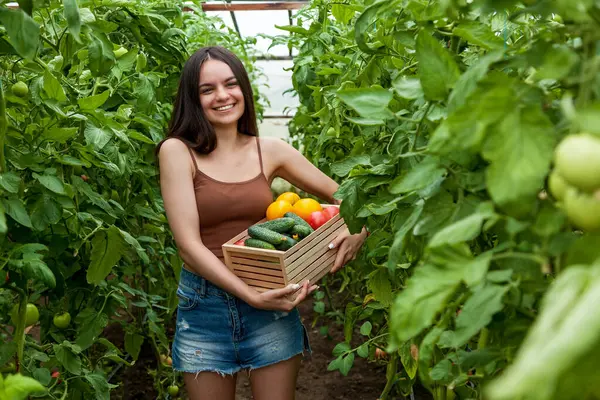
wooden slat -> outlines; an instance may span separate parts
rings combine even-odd
[[[275,283],[258,280],[253,279],[244,277],[239,278],[250,286],[256,286],[270,289],[274,289],[284,287],[282,286],[284,285]]]
[[[286,251],[284,258],[288,259],[295,253],[300,251],[306,246],[313,240],[317,237],[330,229],[334,225],[338,224],[341,219],[342,221],[341,215],[337,214],[324,224],[305,238],[303,239],[296,245]],[[322,208],[328,207],[331,205],[322,204]]]
[[[315,253],[304,259],[299,263],[292,266],[290,270],[286,272],[288,279],[293,280],[298,276],[302,275],[307,270],[311,271],[312,269],[319,268],[320,264],[331,257],[335,257],[337,255],[337,251],[327,249]]]
[[[297,251],[290,255],[284,255],[284,259],[286,266],[288,266],[302,256],[312,249],[318,246],[324,246],[326,247],[330,244],[324,242],[329,241],[334,239],[340,230],[344,227],[345,223],[341,218],[331,226],[322,231],[316,231],[301,241],[294,247],[302,245]]]
[[[282,270],[276,270],[250,266],[233,263],[233,271],[243,271],[261,274],[267,275],[279,278],[283,280],[284,279]]]
[[[275,260],[279,260],[284,253],[283,251],[275,250],[263,249],[248,247],[228,245],[223,245],[222,248],[224,253],[227,252],[230,257],[237,257],[250,258],[262,260],[267,261]]]
[[[328,256],[324,256],[317,260],[312,265],[307,268],[303,269],[295,278],[291,278],[290,282],[295,283],[300,283],[308,279],[310,281],[311,285],[316,283],[320,279],[328,273],[331,269],[337,256],[333,254]]]
[[[258,260],[246,258],[235,257],[231,257],[231,262],[232,264],[249,266],[263,269],[267,269],[275,271],[279,271],[283,277],[282,266],[280,262],[275,263],[262,261],[263,260]]]
[[[260,273],[254,273],[236,269],[234,271],[237,276],[241,278],[248,278],[283,285],[284,283],[283,277],[276,277]]]
[[[337,249],[329,249],[328,244],[339,235],[339,230],[332,230],[325,236],[314,242],[312,246],[306,249],[306,251],[301,254],[297,254],[293,259],[285,261],[285,271],[288,276],[292,275],[294,270],[301,265],[306,263],[310,263],[317,257],[328,252],[332,253],[337,253]]]
[[[247,11],[270,10],[296,10],[308,5],[308,1],[288,1],[284,2],[280,1],[275,1],[273,2],[239,3],[203,3],[202,7],[204,11]]]

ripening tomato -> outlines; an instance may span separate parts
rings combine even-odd
[[[323,213],[324,214],[326,215],[327,219],[328,220],[339,214],[339,207],[331,206],[327,206],[329,207],[324,208]]]
[[[600,187],[600,138],[587,133],[574,134],[569,135],[559,143],[555,151],[555,162],[556,170],[567,183],[583,191],[592,192]]]
[[[600,201],[593,196],[580,192],[572,188],[566,192],[564,202],[566,213],[571,222],[578,227],[586,231],[596,231],[600,230]]]
[[[322,211],[316,211],[311,213],[308,222],[311,227],[316,230],[317,229],[321,226],[326,223],[328,219],[324,212]]]

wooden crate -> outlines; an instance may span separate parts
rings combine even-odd
[[[308,279],[313,285],[330,271],[333,266],[338,249],[329,249],[328,246],[345,226],[344,221],[339,214],[332,218],[293,247],[285,251],[254,248],[236,245],[232,244],[238,241],[249,237],[247,230],[234,237],[222,245],[225,264],[239,277],[250,286],[261,292],[272,289],[281,288],[291,283],[301,283]],[[323,205],[324,208],[331,205]]]

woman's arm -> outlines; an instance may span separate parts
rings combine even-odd
[[[290,145],[282,140],[278,139],[266,139],[271,147],[269,155],[273,158],[275,165],[275,170],[274,175],[282,178],[301,189],[333,204],[340,204],[341,202],[333,197],[339,186],[336,182],[321,171],[311,163],[298,151]],[[333,242],[329,245],[330,249],[338,248],[338,253],[331,272],[333,273],[343,267],[347,262],[355,259],[357,254],[365,240],[368,234],[365,227],[360,234],[351,235],[347,228],[335,238]]]
[[[200,233],[200,225],[193,184],[193,169],[188,148],[184,143],[176,139],[164,141],[159,153],[160,163],[160,180],[161,192],[168,221],[180,254],[186,265],[196,273],[231,294],[258,308],[277,309],[287,310],[293,308],[311,291],[306,283],[294,302],[289,300],[284,296],[296,291],[299,287],[291,287],[260,294],[240,279],[219,259],[203,244]]]
[[[332,197],[340,185],[321,171],[304,157],[300,152],[283,140],[267,138],[260,140],[267,142],[269,147],[269,155],[273,161],[275,167],[274,176],[279,176],[300,189],[332,204],[339,204],[339,201]]]

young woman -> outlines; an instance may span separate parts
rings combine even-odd
[[[235,55],[222,47],[207,47],[197,51],[186,63],[181,77],[168,136],[158,147],[161,189],[168,221],[184,263],[177,292],[179,298],[176,331],[172,352],[174,369],[183,372],[188,396],[194,400],[234,400],[236,376],[240,370],[248,370],[254,400],[294,399],[296,380],[303,354],[310,351],[305,329],[301,322],[296,306],[318,287],[308,282],[262,293],[255,291],[237,277],[224,265],[221,244],[266,216],[266,209],[273,200],[270,184],[274,177],[279,176],[309,193],[330,202],[339,185],[315,167],[297,151],[280,139],[258,138],[252,89],[244,66]],[[366,231],[352,236],[347,230],[336,238],[330,247],[337,246],[339,252],[332,270],[334,272],[353,259],[365,240]]]

